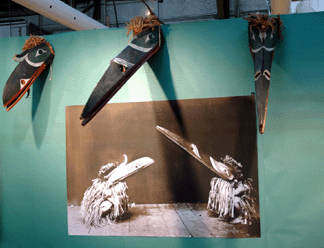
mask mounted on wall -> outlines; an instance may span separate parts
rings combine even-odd
[[[31,36],[25,43],[22,53],[15,55],[13,59],[19,63],[15,69],[12,73],[7,81],[3,91],[3,105],[8,112],[20,100],[27,91],[29,92],[30,88],[33,83],[46,67],[46,66],[50,64],[55,54],[51,45],[42,37],[35,36]]]
[[[112,60],[111,60],[110,65],[101,78],[89,98],[80,117],[83,126],[87,124],[105,105],[117,92],[138,69],[151,57],[160,49],[163,39],[162,34],[161,23],[156,16],[152,14],[144,18],[140,17],[136,17],[127,24],[128,31],[127,34],[132,33],[133,39],[123,51]]]
[[[254,77],[255,83],[256,97],[258,120],[259,131],[261,134],[264,133],[267,111],[268,99],[269,95],[271,72],[271,68],[276,44],[282,38],[281,34],[282,22],[279,15],[276,17],[271,17],[267,15],[257,14],[251,14],[248,18],[244,18],[249,22],[248,26],[249,40],[250,51],[254,62]]]

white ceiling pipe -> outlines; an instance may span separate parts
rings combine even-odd
[[[81,12],[62,2],[58,0],[12,0],[15,2],[42,15],[74,30],[78,31],[82,30],[101,29],[108,28],[108,27],[93,19],[89,17]]]

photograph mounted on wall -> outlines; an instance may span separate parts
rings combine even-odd
[[[233,97],[107,104],[92,122],[85,126],[80,125],[77,117],[84,106],[66,106],[67,192],[68,230],[69,235],[113,236],[199,237],[238,238],[247,238],[260,237],[260,221],[258,179],[257,132],[255,104],[255,96]]]

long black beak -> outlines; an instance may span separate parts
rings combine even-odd
[[[80,119],[82,119],[82,126],[86,125],[105,105],[119,90],[138,69],[152,56],[160,49],[162,32],[160,27],[155,26],[153,32],[152,29],[147,29],[138,34],[128,46],[115,58],[111,61],[110,65],[101,78],[89,98],[81,114]]]
[[[272,60],[274,50],[268,51],[265,49],[261,49],[261,50],[253,54],[254,64],[254,70],[255,74],[254,77],[255,81],[256,99],[259,131],[262,135],[264,133],[267,113],[269,93],[270,87],[271,70]]]

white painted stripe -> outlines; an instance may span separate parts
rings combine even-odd
[[[115,58],[112,60],[118,64],[120,64],[128,68],[130,68],[134,66],[135,65],[131,63],[122,59],[115,57],[117,58]]]
[[[29,65],[30,65],[34,67],[39,67],[45,62],[34,63],[29,60],[27,56],[25,59]]]
[[[270,48],[268,48],[264,46],[261,47],[257,49],[251,49],[253,53],[257,53],[258,52],[262,49],[265,49],[266,51],[270,51],[269,52],[274,50],[275,48],[276,47]]]
[[[20,57],[15,56],[14,59],[16,62],[22,62],[25,58],[26,60],[26,58],[28,55],[28,53],[23,56],[19,58]]]
[[[128,45],[133,48],[139,51],[147,53],[148,52],[153,48],[147,48],[141,47],[132,43],[129,43]]]

